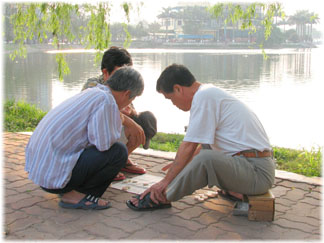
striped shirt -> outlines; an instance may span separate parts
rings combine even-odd
[[[100,84],[94,88],[86,90],[68,99],[52,110],[41,120],[30,139],[25,151],[26,155],[26,162],[25,169],[29,174],[29,178],[36,184],[49,189],[55,189],[64,188],[69,181],[74,167],[79,157],[87,146],[95,146],[100,151],[108,150],[120,137],[122,124],[118,107],[110,89],[106,86]]]

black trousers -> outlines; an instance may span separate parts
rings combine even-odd
[[[79,158],[72,172],[71,178],[67,185],[61,189],[53,189],[41,188],[44,190],[51,193],[60,194],[66,193],[73,190],[86,194],[90,194],[96,197],[101,197],[118,173],[126,164],[128,157],[128,152],[126,146],[122,143],[116,142],[118,143],[113,144],[109,150],[101,152],[102,151],[98,151],[96,147],[92,147],[85,149]]]

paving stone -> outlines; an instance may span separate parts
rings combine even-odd
[[[21,180],[25,180],[25,178],[19,175],[16,175],[16,173],[12,173],[12,172],[10,173],[6,173],[4,177],[4,179],[10,182],[13,182]]]
[[[171,228],[169,224],[163,222],[159,222],[154,224],[148,226],[148,227],[161,233],[167,233],[176,236],[180,239],[187,239],[193,236],[194,234],[194,232],[184,227],[172,225],[172,227]]]
[[[11,184],[7,187],[10,188],[12,188],[10,189],[24,186],[29,183],[30,183],[30,181],[25,179],[21,180],[19,180],[12,183],[9,183]]]
[[[5,225],[9,225],[16,221],[17,220],[27,218],[30,216],[24,212],[16,210],[9,213],[6,212],[4,216],[4,221]]]
[[[271,190],[274,195],[276,198],[281,197],[287,194],[288,191],[292,189],[285,187],[281,186],[277,186],[271,189]]]
[[[211,225],[207,227],[202,229],[196,230],[194,231],[197,232],[193,235],[192,239],[195,240],[212,240],[219,239],[219,238],[223,233],[224,235],[224,231],[218,228],[213,225]]]
[[[250,234],[254,234],[256,236],[260,239],[267,240],[281,240],[288,230],[288,229],[280,227],[271,223],[271,224],[264,228],[259,231],[250,232]]]
[[[8,229],[9,227],[9,232],[17,232],[23,230],[24,230],[35,224],[38,224],[44,221],[44,220],[38,217],[30,216],[23,218],[13,221],[13,223],[7,225]]]
[[[86,228],[85,231],[96,236],[96,239],[105,239],[118,240],[127,237],[129,234],[125,232],[121,229],[110,227],[106,225],[103,223],[97,223],[92,225],[91,225]]]
[[[29,207],[27,207],[20,210],[25,213],[27,215],[41,216],[47,219],[53,216],[57,215],[57,211],[52,209],[46,209],[42,208],[38,205],[34,205]]]
[[[41,232],[33,227],[30,227],[26,229],[21,231],[16,232],[15,235],[16,235],[18,239],[22,239],[37,240],[56,240],[57,238],[53,235],[49,233],[43,232],[41,230]]]
[[[178,202],[172,202],[172,207],[177,209],[182,210],[188,208],[192,207],[191,206],[180,201],[176,201]]]
[[[45,200],[47,201],[42,201],[37,203],[37,205],[38,205],[43,208],[48,209],[53,209],[57,210],[61,208],[58,206],[58,202],[54,200]]]
[[[198,207],[194,207],[196,208],[188,208],[181,211],[180,213],[176,214],[178,216],[184,219],[189,219],[187,220],[191,219],[196,218],[203,214],[205,212],[207,212],[207,209],[205,209]]]
[[[322,198],[322,196],[321,192],[313,191],[311,191],[308,195],[307,193],[307,197],[311,197],[317,200],[321,200]]]
[[[78,210],[60,209],[62,210],[58,210],[55,216],[51,217],[55,222],[55,223],[60,224],[66,224],[72,222],[74,222],[80,219],[84,212],[84,210]]]
[[[60,199],[58,195],[47,193],[27,179],[28,175],[24,170],[24,149],[29,139],[28,135],[9,133],[4,133],[3,169],[4,177],[4,230],[7,234],[3,237],[7,240],[122,240],[212,240],[310,240],[315,241],[321,239],[321,210],[322,186],[276,178],[272,191],[276,198],[276,205],[275,220],[271,222],[262,222],[250,221],[245,217],[232,216],[233,202],[225,200],[220,197],[208,200],[202,203],[195,202],[193,194],[173,203],[173,208],[149,212],[138,212],[130,210],[124,202],[131,198],[132,194],[110,188],[102,196],[112,201],[113,207],[107,210],[95,211],[61,209],[58,205]],[[160,169],[173,161],[155,156],[131,154],[131,159],[147,169],[149,174],[162,176],[166,173]],[[205,188],[195,191],[202,194],[208,190],[217,190],[217,188]],[[126,173],[127,178],[133,178],[133,174]]]
[[[284,218],[280,218],[276,220],[275,223],[277,225],[287,229],[294,229],[305,232],[305,233],[310,232],[312,232],[315,228],[316,230],[316,226],[313,226],[303,222],[297,222],[293,221],[290,219],[288,220]]]
[[[312,186],[308,184],[299,182],[293,182],[288,180],[284,180],[278,185],[282,186],[294,189],[294,188],[298,188],[302,190],[309,191]]]
[[[158,232],[154,229],[153,229],[146,227],[141,230],[129,235],[129,237],[128,238],[132,240],[156,240],[169,239],[170,236],[169,236],[167,232],[163,233]]]
[[[137,224],[132,221],[127,220],[127,221],[119,219],[118,217],[106,217],[102,222],[109,227],[113,227],[121,229],[126,232],[131,234],[143,228],[141,225]]]
[[[287,206],[277,202],[275,202],[275,214],[279,213],[277,212],[282,212],[286,213],[287,210],[291,209],[291,207]]]
[[[308,241],[313,240],[320,240],[319,235],[305,233],[305,232],[293,229],[288,229],[282,236],[281,240],[299,240],[297,241],[306,240]]]
[[[20,209],[32,206],[42,201],[44,201],[46,200],[39,197],[31,197],[12,203],[11,204],[11,208],[14,209]]]
[[[78,240],[82,241],[97,240],[97,237],[94,235],[88,234],[90,233],[85,231],[87,230],[81,229],[82,230],[78,229],[80,230],[76,232],[70,232],[69,234],[65,235],[60,239],[63,240],[69,240],[78,241]]]
[[[11,194],[7,195],[6,193],[5,198],[5,204],[10,204],[10,205],[14,203],[20,202],[20,201],[24,202],[24,200],[28,198],[32,198],[33,197],[27,194],[21,194],[23,193],[18,194],[18,193],[13,194],[13,193],[10,195]],[[16,209],[18,208],[13,208]]]
[[[315,218],[307,217],[309,214],[307,215],[302,215],[304,216],[298,215],[294,212],[289,212],[289,211],[279,218],[285,219],[289,221],[294,220],[292,221],[297,222],[304,223],[311,226],[316,227],[320,224],[320,222],[319,220]],[[301,211],[300,209],[299,211]]]
[[[302,199],[298,202],[304,204],[309,204],[315,206],[319,206],[317,207],[321,206],[321,201],[318,200],[314,198],[310,197],[307,197]]]
[[[193,220],[186,220],[174,215],[172,215],[172,216],[161,219],[161,223],[162,222],[169,224],[171,226],[177,226],[184,227],[189,230],[194,231],[196,231],[206,227],[206,226],[199,223]]]
[[[305,191],[298,188],[294,188],[296,189],[292,189],[287,192],[282,198],[286,198],[293,201],[297,201],[304,198],[307,193],[309,192],[307,191]]]
[[[32,191],[37,190],[41,191],[39,187],[40,186],[38,186],[34,184],[28,183],[30,184],[27,184],[23,186],[16,188],[14,189],[17,191],[21,193],[23,192],[28,193]]]

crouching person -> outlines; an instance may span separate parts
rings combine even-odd
[[[110,202],[101,198],[103,194],[121,169],[125,166],[128,156],[127,148],[124,144],[117,142],[121,135],[122,126],[131,127],[137,125],[130,119],[119,112],[127,106],[138,96],[142,94],[144,87],[142,76],[137,71],[130,67],[124,67],[119,69],[108,79],[104,85],[99,84],[94,88],[86,90],[68,99],[52,110],[41,120],[30,139],[26,149],[26,163],[25,170],[29,173],[28,177],[36,184],[49,193],[61,194],[60,206],[66,208],[97,209],[105,209],[111,206]],[[141,129],[136,137],[145,145],[145,135]]]
[[[221,196],[236,200],[242,200],[244,194],[251,195],[264,194],[274,184],[275,166],[269,141],[265,131],[259,120],[251,110],[239,100],[211,84],[200,84],[187,68],[181,65],[173,64],[163,71],[157,82],[157,91],[162,94],[181,110],[190,112],[190,119],[186,135],[178,150],[174,161],[165,177],[159,182],[152,186],[139,196],[127,201],[127,205],[133,210],[150,210],[170,207],[170,201],[176,201],[200,188],[216,186],[221,189]],[[212,149],[201,149],[200,144],[207,145]]]

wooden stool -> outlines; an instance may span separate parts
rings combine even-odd
[[[249,207],[248,214],[248,220],[257,221],[272,221],[274,220],[275,208],[275,197],[271,191],[270,189],[266,194],[260,195],[251,196],[247,196],[248,198]]]

